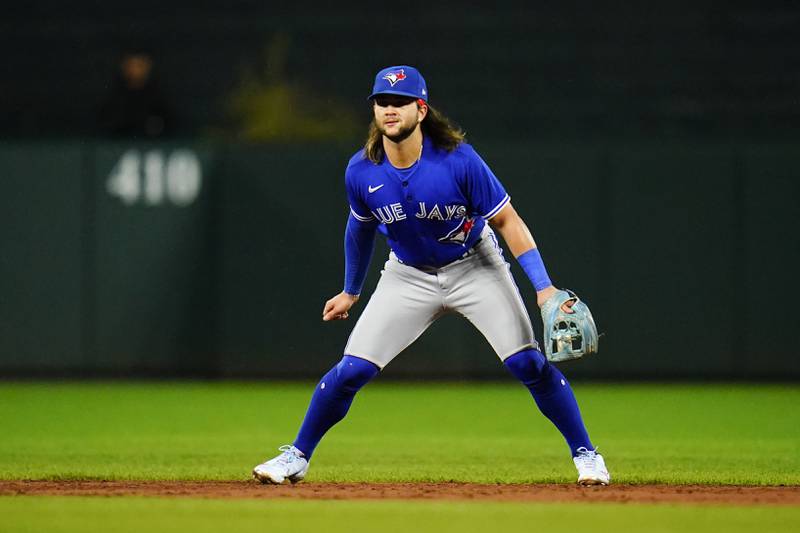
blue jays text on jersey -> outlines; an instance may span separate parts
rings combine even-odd
[[[396,169],[385,157],[380,164],[374,164],[360,151],[351,158],[345,173],[346,188],[352,214],[360,222],[377,222],[382,224],[390,246],[399,260],[408,265],[423,267],[440,267],[459,258],[478,241],[487,220],[499,212],[511,199],[495,175],[470,145],[463,143],[451,152],[438,149],[425,137],[420,160],[407,169]]]

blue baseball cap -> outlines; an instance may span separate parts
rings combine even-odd
[[[390,94],[406,96],[427,101],[428,99],[428,93],[425,80],[417,69],[413,67],[405,65],[386,67],[376,75],[372,93],[367,99],[371,99],[380,94]]]

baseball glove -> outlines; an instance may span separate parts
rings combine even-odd
[[[580,358],[586,355],[595,354],[598,350],[598,332],[592,315],[587,305],[579,299],[574,292],[567,290],[559,290],[548,299],[541,308],[541,312],[544,328],[544,339],[546,358],[552,362],[560,362]],[[561,309],[562,305],[573,300],[572,313],[565,312]]]

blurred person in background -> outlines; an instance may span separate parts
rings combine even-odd
[[[173,127],[171,111],[154,75],[154,60],[152,54],[141,48],[130,48],[122,54],[108,94],[100,112],[100,129],[102,134],[115,137],[155,139],[169,135]]]

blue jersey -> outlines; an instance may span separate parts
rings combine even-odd
[[[346,188],[352,214],[358,220],[364,222],[376,220],[384,226],[389,245],[401,263],[419,267],[439,267],[458,259],[478,241],[487,220],[499,212],[511,199],[495,175],[470,145],[462,143],[452,152],[437,149],[428,138],[424,138],[421,159],[408,169],[398,169],[392,166],[385,156],[380,164],[375,164],[365,157],[363,150],[352,157],[345,172]]]

